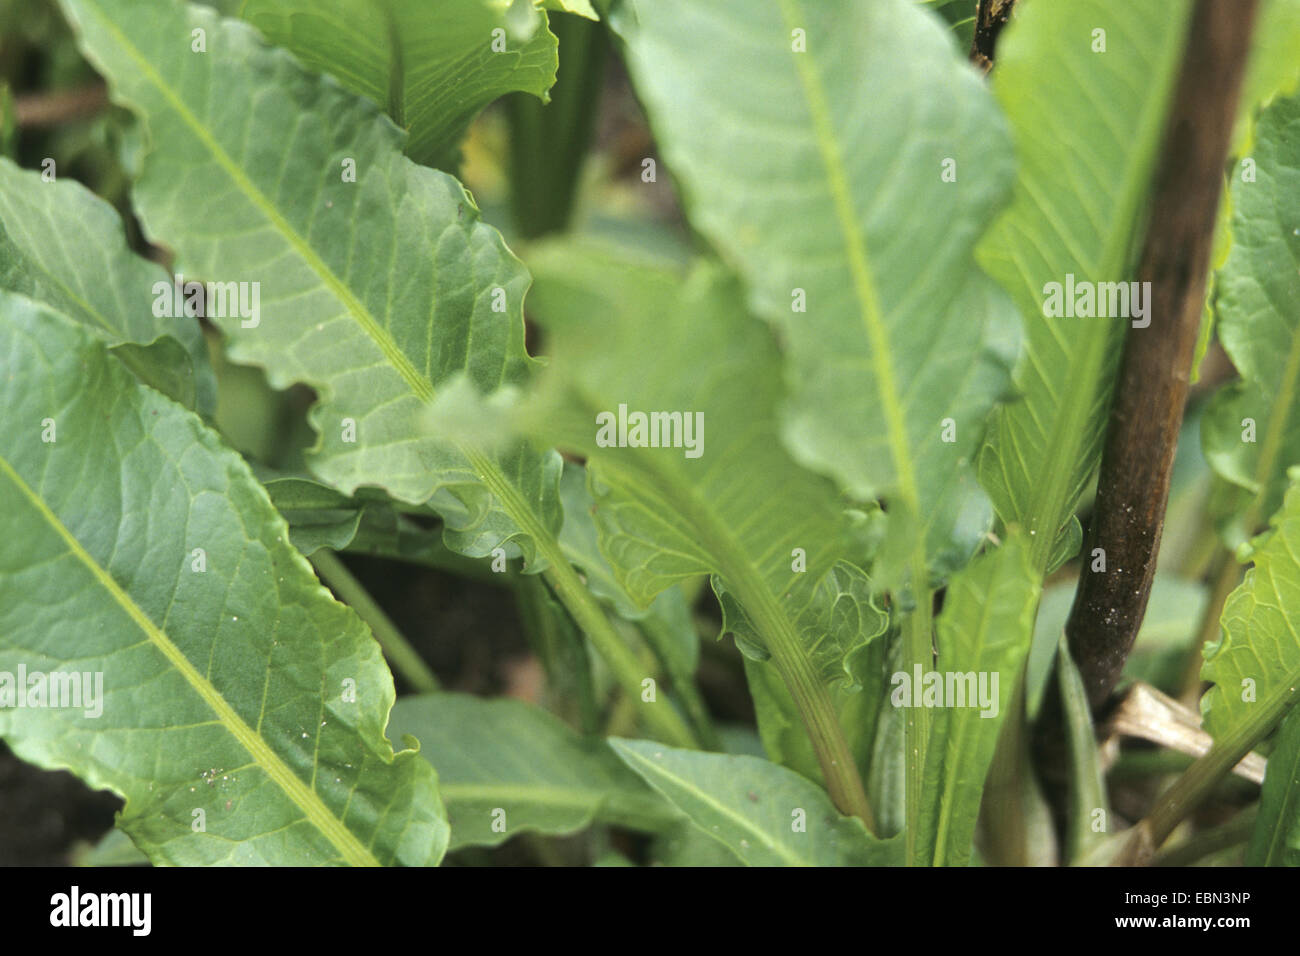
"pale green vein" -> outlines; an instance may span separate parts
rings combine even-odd
[[[866,243],[855,213],[851,189],[823,84],[808,56],[800,55],[794,57],[814,127],[816,144],[824,165],[836,214],[844,239],[860,314],[872,346],[872,361],[878,394],[888,426],[889,439],[901,496],[912,511],[918,507],[919,499],[902,406],[889,357],[893,354],[866,250]],[[805,20],[799,0],[779,0],[786,26],[793,29]]]
[[[655,490],[656,496],[673,503],[679,513],[694,530],[704,554],[708,555],[726,586],[733,591],[767,645],[780,674],[796,702],[834,802],[841,812],[859,817],[873,833],[875,821],[844,732],[828,694],[788,612],[734,533],[699,496],[695,488],[661,469],[649,453],[639,452],[637,470],[619,469],[620,480],[629,484],[641,484]]]
[[[422,401],[429,402],[435,397],[431,383],[421,377],[393,339],[363,304],[247,176],[161,76],[121,30],[96,5],[95,10],[102,24],[188,127],[245,196],[287,240],[293,249],[339,300],[381,350],[385,357]]]
[[[220,693],[194,666],[166,634],[162,632],[111,576],[82,546],[78,540],[4,458],[0,455],[0,469],[64,543],[72,555],[85,566],[97,582],[114,600],[216,715],[221,724],[249,754],[253,760],[303,813],[307,820],[335,846],[347,862],[355,866],[379,866],[379,862],[361,842],[300,778],[271,749],[263,738],[247,725]]]

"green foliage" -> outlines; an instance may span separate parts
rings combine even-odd
[[[159,317],[154,310],[161,282],[166,303],[171,304],[173,281],[165,270],[132,254],[127,248],[120,219],[110,206],[73,181],[43,182],[41,173],[21,170],[0,157],[0,288],[24,293],[73,317],[102,339],[145,382],[192,409],[210,417],[215,403],[215,384],[198,324],[185,315]]]
[[[119,824],[154,862],[177,864],[434,864],[441,858],[449,836],[432,769],[409,751],[394,756],[382,733],[394,698],[391,676],[360,620],[321,589],[250,469],[193,415],[135,381],[94,336],[71,320],[19,296],[0,295],[0,354],[28,375],[0,377],[4,406],[24,426],[5,430],[0,452],[0,494],[9,531],[0,547],[0,574],[6,582],[0,609],[0,672],[84,675],[82,695],[96,674],[94,706],[16,709],[11,699],[0,710],[0,733],[22,758],[49,768],[71,767],[93,786],[109,788],[127,800]],[[61,624],[49,627],[51,608]]]
[[[1171,754],[1127,747],[1103,761],[1076,663],[1063,649],[1077,554],[1125,337],[1129,320],[1048,316],[1048,282],[1132,280],[1190,16],[1191,0],[1019,0],[987,77],[968,62],[975,0],[220,0],[67,0],[0,4],[0,698],[0,736],[23,761],[71,772],[125,800],[115,831],[81,863],[438,865],[516,861],[596,865],[955,865],[1107,862],[1121,843],[1164,830],[1254,746],[1271,753],[1261,798],[1236,816],[1233,851],[1258,864],[1300,863],[1295,688],[1300,685],[1300,485],[1294,486],[1300,363],[1300,120],[1297,0],[1267,0],[1253,45],[1194,369],[1220,370],[1215,335],[1241,376],[1188,415],[1150,607],[1124,674],[1179,694],[1195,689],[1198,634],[1224,633],[1206,649],[1204,723],[1216,746],[1169,790],[1131,779]],[[77,673],[104,681],[83,707],[9,705],[17,674]],[[1095,826],[1117,791],[1150,814],[1128,834]],[[1228,551],[1273,517],[1270,529],[1237,553],[1254,564],[1239,588]],[[1055,755],[1030,743],[1061,704]],[[529,241],[509,244],[493,224],[511,219]],[[1219,787],[1214,798],[1242,810],[1241,790]],[[391,668],[419,693],[396,700]]]
[[[929,781],[917,844],[918,862],[936,865],[967,865],[970,860],[982,789],[979,785],[987,775],[1001,728],[1019,690],[1019,679],[1029,647],[1040,584],[1029,562],[1027,544],[1016,536],[991,553],[983,555],[954,577],[947,591],[944,611],[939,619],[937,672],[971,676],[970,683],[957,685],[963,701],[959,707],[951,700],[931,726]],[[981,695],[990,690],[987,704]]]
[[[869,835],[859,820],[839,816],[822,790],[795,773],[753,757],[703,753],[659,746],[647,741],[612,739],[610,744],[625,763],[686,816],[695,827],[729,849],[750,866],[808,866],[887,865],[900,863],[901,840],[879,841]]]
[[[782,409],[781,436],[797,460],[834,478],[860,499],[887,495],[904,521],[944,513],[954,482],[979,447],[985,416],[1006,387],[1018,340],[1012,303],[975,267],[971,248],[1010,191],[1013,161],[1004,123],[992,98],[933,19],[907,0],[832,5],[791,0],[731,1],[704,6],[684,0],[661,1],[617,10],[612,22],[626,44],[630,67],[696,227],[741,271],[754,311],[778,327],[790,352],[791,397]],[[965,529],[977,542],[987,527]]]
[[[1220,477],[1249,493],[1236,499],[1249,515],[1242,530],[1247,537],[1280,506],[1286,487],[1286,470],[1300,460],[1300,309],[1300,97],[1277,100],[1260,116],[1250,178],[1240,166],[1232,177],[1232,249],[1217,281],[1218,336],[1242,379],[1219,390],[1207,411],[1201,433],[1206,457]]]
[[[1237,590],[1229,598],[1222,614],[1222,639],[1206,649],[1202,677],[1214,684],[1202,702],[1206,729],[1217,739],[1246,726],[1257,727],[1257,738],[1270,730],[1300,681],[1300,637],[1296,631],[1300,608],[1300,492],[1294,478],[1283,505],[1270,522],[1270,530],[1257,541],[1253,556],[1254,564]]]
[[[421,755],[438,769],[439,788],[452,826],[451,850],[478,845],[495,845],[524,831],[563,835],[586,828],[594,820],[651,832],[666,831],[679,823],[679,815],[623,766],[602,740],[584,740],[551,715],[516,700],[482,700],[467,695],[443,693],[403,698],[394,708],[388,733],[395,741],[409,735],[421,741]]]
[[[349,90],[367,97],[385,110],[394,123],[410,132],[405,151],[414,161],[451,170],[458,164],[459,142],[473,117],[487,104],[509,91],[524,91],[545,100],[557,74],[557,44],[542,14],[518,21],[501,3],[488,0],[335,0],[246,0],[239,15],[275,44],[293,52],[308,68],[333,75]]]
[[[1137,0],[1124,4],[1100,0],[1079,0],[1071,3],[1027,2],[1000,38],[993,88],[1012,128],[1019,165],[1015,199],[979,247],[981,263],[1013,294],[1025,323],[1028,353],[1015,378],[1023,399],[996,411],[979,465],[979,475],[1003,522],[1023,525],[1032,538],[1033,563],[1040,571],[1060,564],[1078,551],[1079,535],[1073,516],[1100,456],[1101,441],[1126,323],[1121,319],[1055,319],[1044,316],[1043,299],[1047,282],[1065,283],[1067,274],[1091,282],[1125,281],[1130,275],[1143,206],[1163,130],[1167,96],[1175,78],[1189,6],[1184,0]],[[1077,95],[1062,98],[1044,76],[1070,76]],[[1098,30],[1104,31],[1105,53],[1094,52]]]
[[[421,410],[444,382],[463,374],[484,390],[520,380],[528,370],[520,308],[529,277],[495,231],[481,223],[471,198],[453,178],[413,164],[401,155],[399,132],[364,102],[302,71],[292,59],[262,46],[247,26],[217,18],[200,6],[142,5],[131,0],[69,0],[68,8],[88,53],[110,77],[116,97],[143,116],[152,142],[166,148],[150,153],[134,194],[146,230],[173,248],[193,273],[259,283],[261,311],[276,318],[263,324],[238,314],[210,317],[227,335],[232,360],[264,366],[273,385],[307,382],[323,395],[310,418],[320,437],[309,458],[314,472],[347,494],[366,483],[380,486],[399,499],[419,503],[438,493],[449,546],[478,557],[514,541],[532,562],[537,534],[553,534],[559,525],[558,456],[515,446],[493,459],[432,438],[419,440]],[[257,147],[275,141],[296,116],[299,129],[283,158]],[[211,49],[200,56],[177,40],[205,29]],[[357,184],[345,179],[349,160],[367,175]],[[202,190],[204,215],[192,210],[193,187]],[[238,107],[255,93],[260,107],[250,112]],[[493,311],[493,298],[508,303],[506,315]]]

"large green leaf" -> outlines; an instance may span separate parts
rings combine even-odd
[[[731,629],[760,657],[767,634],[759,614],[780,614],[788,631],[802,634],[824,677],[849,678],[850,656],[859,646],[841,647],[828,619],[809,620],[806,629],[796,623],[804,608],[789,601],[800,596],[805,604],[850,549],[849,518],[832,484],[796,466],[776,441],[781,362],[771,335],[745,312],[737,285],[716,267],[701,263],[686,276],[671,268],[639,263],[612,249],[586,244],[537,247],[529,260],[536,277],[529,310],[546,329],[554,352],[526,418],[555,442],[586,454],[601,549],[630,599],[644,607],[669,586],[702,574],[716,574]],[[599,415],[617,416],[620,404],[626,412],[679,411],[693,429],[701,416],[705,425],[688,448],[685,427],[673,433],[677,448],[601,445]],[[821,596],[831,603],[808,608],[809,613],[828,613],[843,587],[826,581]],[[865,604],[869,591],[845,568],[845,585]]]
[[[525,91],[546,100],[557,71],[557,43],[541,13],[518,20],[508,15],[508,4],[495,0],[246,0],[239,15],[257,27],[272,43],[287,48],[313,70],[330,73],[352,91],[365,96],[384,108],[396,124],[410,131],[406,154],[418,162],[451,170],[458,162],[459,142],[472,118],[487,104],[510,91]]]
[[[536,249],[530,260],[538,279],[530,298],[530,312],[545,328],[554,353],[526,417],[536,434],[586,455],[601,549],[628,595],[643,607],[669,586],[701,574],[712,574],[727,615],[727,627],[751,656],[771,655],[800,705],[804,722],[827,719],[829,685],[852,682],[854,659],[884,625],[862,573],[846,563],[852,552],[851,520],[830,482],[796,466],[778,442],[777,405],[781,397],[780,356],[766,328],[746,313],[738,285],[714,266],[702,264],[686,275],[667,267],[640,265],[598,246],[552,246]],[[597,435],[604,416],[616,417],[623,412],[680,412],[676,447],[614,447]]]
[[[305,381],[322,396],[309,417],[321,436],[308,461],[319,477],[348,494],[364,484],[380,485],[399,500],[420,503],[430,498],[446,520],[446,543],[469,555],[485,556],[498,547],[517,544],[533,564],[537,539],[551,537],[560,524],[559,457],[514,444],[494,458],[421,433],[424,406],[447,379],[462,374],[483,392],[523,379],[530,364],[523,345],[522,299],[529,277],[495,230],[481,223],[471,198],[452,177],[416,165],[401,154],[403,135],[368,102],[302,70],[289,55],[264,47],[247,24],[218,18],[209,9],[163,0],[67,0],[67,8],[87,55],[109,79],[113,97],[142,116],[152,145],[134,195],[146,232],[176,249],[183,271],[213,280],[260,283],[261,320],[251,328],[240,315],[210,317],[226,333],[231,360],[264,367],[276,388]],[[191,53],[192,29],[206,30],[207,53]],[[356,182],[345,181],[344,163],[356,161]]]
[[[1275,101],[1258,119],[1254,182],[1233,175],[1232,250],[1218,278],[1218,336],[1241,375],[1241,381],[1222,388],[1207,411],[1201,432],[1206,455],[1217,474],[1251,493],[1242,497],[1251,513],[1250,525],[1276,511],[1285,492],[1287,468],[1300,462],[1300,152],[1300,96]],[[1246,527],[1247,536],[1257,528]]]
[[[142,380],[208,417],[215,407],[215,382],[198,322],[192,317],[155,315],[156,284],[162,282],[169,302],[173,279],[159,266],[133,255],[126,246],[121,220],[111,206],[71,179],[44,180],[41,173],[22,170],[0,157],[0,288],[19,292],[59,309],[101,337]]]
[[[596,821],[651,832],[666,831],[679,823],[680,815],[624,767],[602,740],[585,740],[547,712],[519,701],[504,699],[487,700],[460,694],[433,694],[400,699],[393,709],[388,734],[396,741],[407,733],[421,741],[420,753],[438,768],[439,786],[451,824],[451,849],[479,845],[494,846],[526,830],[555,835],[574,833]]]
[[[937,625],[938,653],[933,670],[944,682],[943,705],[932,722],[925,790],[914,862],[937,865],[967,865],[970,860],[983,789],[1002,725],[1016,697],[1031,640],[1040,587],[1038,576],[1029,563],[1028,546],[1019,536],[1013,536],[997,549],[982,556],[953,577],[946,592],[944,608]],[[910,704],[921,705],[914,675],[903,675],[907,685],[896,684],[895,695],[910,688]],[[947,696],[950,688],[961,695],[961,706]]]
[[[1292,482],[1281,509],[1273,516],[1268,534],[1258,542],[1253,554],[1254,564],[1239,587],[1230,594],[1221,617],[1222,635],[1220,641],[1206,645],[1202,678],[1215,684],[1202,699],[1205,729],[1218,741],[1253,724],[1262,737],[1294,698],[1300,679],[1300,496],[1299,473],[1293,469]]]
[[[1013,304],[975,265],[971,249],[987,223],[1009,194],[1013,167],[1009,138],[996,104],[940,23],[909,0],[857,0],[832,4],[785,0],[660,0],[617,8],[611,22],[626,44],[628,62],[667,163],[681,186],[691,220],[745,278],[754,310],[777,326],[788,344],[792,390],[781,435],[798,460],[835,478],[859,498],[890,496],[894,515],[932,514],[979,446],[985,416],[1007,387],[1018,340]],[[955,164],[955,182],[944,175],[946,162]]]
[[[0,353],[4,367],[24,374],[0,376],[0,398],[12,425],[0,433],[0,509],[8,525],[0,545],[0,733],[20,757],[43,767],[71,769],[92,787],[112,789],[127,801],[118,823],[155,862],[178,864],[436,864],[447,845],[447,827],[431,766],[410,751],[395,755],[382,734],[395,693],[379,649],[355,614],[333,601],[288,541],[288,530],[246,465],[193,415],[135,381],[86,330],[28,300],[4,294],[0,296]],[[95,708],[18,707],[3,697],[23,667],[29,673],[102,675],[102,693]],[[53,441],[43,441],[44,419],[52,419]]]
[[[979,464],[980,477],[1004,523],[1020,523],[1032,537],[1033,564],[1041,570],[1072,556],[1078,545],[1072,515],[1097,464],[1120,351],[1129,319],[1050,318],[1044,314],[1045,285],[1075,276],[1081,282],[1131,281],[1136,233],[1164,129],[1167,100],[1178,67],[1189,7],[1187,0],[1072,0],[1068,3],[1025,0],[1000,38],[993,87],[1013,129],[1019,165],[1014,202],[980,245],[980,260],[1014,297],[1025,321],[1028,354],[1015,379],[1024,400],[997,410]]]
[[[610,744],[626,763],[691,820],[694,826],[721,843],[750,866],[877,866],[900,864],[901,840],[880,841],[871,836],[857,819],[838,815],[823,790],[796,773],[758,758],[699,752],[661,746],[652,742],[611,738]]]

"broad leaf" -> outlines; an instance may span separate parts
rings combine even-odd
[[[398,500],[421,503],[437,493],[434,504],[447,522],[447,543],[470,556],[486,556],[499,547],[520,547],[534,570],[535,544],[558,529],[560,458],[516,444],[493,456],[420,434],[424,406],[452,376],[466,376],[482,392],[523,379],[530,364],[523,345],[522,299],[529,277],[496,232],[480,222],[471,198],[452,177],[416,165],[401,155],[403,135],[370,104],[303,70],[291,58],[263,46],[250,26],[169,0],[66,0],[85,52],[108,78],[113,97],[142,116],[153,145],[134,195],[146,232],[176,249],[185,269],[203,278],[259,284],[261,316],[253,326],[241,315],[209,316],[227,335],[231,360],[264,367],[273,386],[307,382],[322,396],[309,417],[321,436],[308,461],[317,475],[347,494],[364,484],[380,485]],[[207,53],[191,53],[191,30],[206,30]],[[347,181],[348,162],[355,162],[356,182]]]
[[[451,850],[474,845],[493,846],[527,830],[556,835],[574,833],[596,821],[651,832],[666,831],[680,822],[679,814],[624,767],[602,740],[584,740],[549,713],[519,701],[443,693],[403,698],[394,706],[388,733],[396,741],[408,734],[420,740],[420,753],[438,768],[439,786],[451,824]]]
[[[0,288],[25,294],[68,314],[99,336],[142,381],[208,417],[215,407],[215,382],[199,325],[194,316],[159,316],[154,310],[160,299],[171,305],[173,280],[160,266],[133,255],[125,243],[122,222],[113,208],[73,180],[44,181],[41,173],[22,170],[0,157]]]
[[[644,741],[612,738],[610,744],[618,755],[649,784],[688,817],[694,826],[725,846],[749,866],[875,866],[900,864],[900,840],[880,841],[871,836],[857,819],[838,815],[823,790],[796,773],[758,758],[688,751]]]
[[[1219,390],[1206,413],[1201,432],[1206,456],[1218,475],[1247,491],[1252,526],[1278,509],[1285,492],[1287,467],[1300,463],[1300,234],[1300,96],[1275,101],[1260,117],[1254,154],[1254,182],[1243,181],[1241,174],[1233,175],[1232,249],[1217,281],[1218,336],[1241,376],[1241,381]],[[1254,534],[1256,527],[1245,527],[1246,535]]]
[[[1068,814],[1065,835],[1064,860],[1071,865],[1081,865],[1091,852],[1099,852],[1110,826],[1110,808],[1091,711],[1082,678],[1062,634],[1059,643],[1056,661],[1056,675],[1060,692],[1065,738],[1070,761]]]
[[[1007,388],[1018,337],[1011,301],[975,267],[971,250],[988,221],[1009,195],[1012,173],[1011,146],[995,102],[940,24],[909,0],[857,0],[836,4],[784,0],[658,1],[617,8],[611,22],[626,44],[629,65],[667,163],[679,182],[693,222],[746,279],[753,309],[778,327],[789,347],[793,393],[783,416],[782,437],[799,461],[831,476],[859,498],[888,496],[895,514],[931,515],[980,445],[985,415]]]
[[[46,768],[70,768],[92,787],[111,789],[127,801],[118,823],[157,864],[434,864],[447,846],[447,827],[431,766],[409,751],[395,755],[382,734],[395,693],[379,648],[354,613],[333,601],[288,541],[288,529],[245,464],[193,415],[135,381],[87,331],[25,299],[0,294],[0,353],[5,368],[26,370],[24,377],[0,376],[0,399],[14,425],[0,433],[0,507],[10,530],[0,542],[0,733],[21,758]],[[103,683],[93,707],[15,707],[13,674],[35,675],[83,674]]]
[[[1000,36],[993,87],[1013,129],[1019,163],[1015,200],[980,245],[980,260],[1014,297],[1025,322],[1028,355],[1015,376],[1024,400],[997,410],[979,464],[979,474],[1003,522],[1021,524],[1032,538],[1033,565],[1041,571],[1072,556],[1078,546],[1072,515],[1097,465],[1116,369],[1129,318],[1051,318],[1044,311],[1048,283],[1131,281],[1137,229],[1164,128],[1167,101],[1180,60],[1189,6],[1186,0],[1072,0],[1067,4],[1039,1],[1020,3],[1016,17]],[[1069,78],[1064,85],[1044,81],[1045,76]]]
[[[811,598],[849,549],[848,518],[832,485],[795,465],[775,441],[780,365],[774,341],[743,307],[738,286],[717,268],[702,263],[686,276],[672,269],[638,264],[600,246],[539,246],[529,261],[537,277],[529,310],[546,329],[555,350],[526,418],[552,440],[586,454],[601,549],[629,597],[643,608],[670,585],[703,574],[716,574],[725,609],[732,613],[727,626],[761,656],[767,621],[756,618],[785,602],[783,628],[800,636],[824,677],[847,679],[858,644],[840,645],[827,615],[797,626],[799,614],[829,615],[842,587],[825,581],[818,605]],[[637,447],[626,426],[617,436],[620,404],[625,419],[634,412],[680,412],[664,429],[664,447]],[[841,566],[857,600],[871,601],[860,571]],[[770,500],[784,503],[779,512],[761,506]],[[881,627],[866,627],[862,639],[879,634]],[[644,344],[652,334],[657,347],[647,353]]]
[[[1269,532],[1258,542],[1253,554],[1254,566],[1248,571],[1242,584],[1230,594],[1221,616],[1222,639],[1206,646],[1202,678],[1215,684],[1202,699],[1204,727],[1217,741],[1254,724],[1258,738],[1268,731],[1294,697],[1300,677],[1300,487],[1295,483],[1300,477],[1295,471],[1281,509],[1273,516]]]
[[[473,117],[490,102],[512,91],[525,91],[546,100],[557,71],[557,44],[542,14],[525,20],[522,31],[498,0],[247,0],[240,13],[273,43],[290,50],[311,69],[332,74],[351,91],[367,97],[384,108],[395,123],[410,132],[406,153],[418,162],[449,170],[458,164],[460,140]]]
[[[726,626],[752,656],[770,654],[799,704],[804,721],[825,721],[826,696],[831,683],[850,682],[855,656],[883,627],[883,618],[872,608],[865,577],[845,561],[850,549],[849,520],[831,483],[797,466],[779,446],[776,408],[781,395],[779,354],[765,327],[745,312],[739,287],[717,268],[703,263],[685,276],[672,269],[638,265],[595,247],[550,246],[529,259],[538,276],[529,311],[545,327],[554,352],[526,418],[538,435],[587,456],[601,548],[631,599],[644,606],[672,584],[710,572],[727,614]],[[674,413],[649,448],[650,437],[617,425],[616,418],[649,413]]]
[[[933,719],[917,848],[917,863],[964,866],[970,862],[983,789],[1003,722],[1017,695],[1032,635],[1040,581],[1029,563],[1028,548],[1018,535],[1012,537],[996,550],[981,556],[951,579],[937,626],[938,654],[932,672],[943,682],[941,705]],[[924,704],[923,686],[917,686],[914,673],[896,675],[891,703],[916,706]]]

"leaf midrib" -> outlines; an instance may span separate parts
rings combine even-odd
[[[364,331],[371,338],[417,398],[427,404],[436,396],[432,383],[420,375],[389,334],[345,284],[314,251],[238,166],[180,99],[176,97],[164,80],[113,22],[100,12],[100,19],[122,48],[139,66],[141,70],[250,201],[281,233],[308,266],[338,298]],[[541,545],[550,541],[550,534],[528,505],[514,490],[505,474],[494,461],[459,443],[455,443],[502,502],[503,510]],[[554,561],[558,548],[545,548],[547,555]]]
[[[871,349],[871,361],[877,393],[884,416],[903,522],[920,520],[920,495],[912,459],[902,401],[891,362],[893,353],[866,246],[866,241],[856,215],[848,175],[826,94],[809,52],[793,56],[813,127],[815,144],[822,160],[833,205],[844,242],[860,319],[864,324]],[[905,736],[908,755],[906,789],[916,797],[907,801],[908,856],[912,851],[923,784],[925,753],[929,738],[930,716],[924,709],[909,709],[905,719]],[[933,640],[928,612],[910,614],[904,635],[905,665],[923,659]],[[912,544],[909,560],[918,606],[929,604],[924,536],[917,534]],[[800,0],[778,0],[786,28],[792,30],[807,22]]]
[[[214,713],[221,724],[275,784],[303,813],[306,819],[331,842],[351,865],[380,866],[370,851],[268,745],[266,741],[243,720],[215,687],[196,668],[164,632],[160,630],[134,600],[86,550],[61,520],[15,470],[4,456],[0,454],[0,470],[30,503],[78,561],[84,565],[98,583],[140,629],[146,637]]]
[[[793,57],[813,126],[814,140],[822,160],[833,205],[844,242],[860,319],[864,324],[871,347],[871,358],[878,397],[884,414],[899,494],[912,511],[919,506],[919,496],[900,394],[890,360],[893,354],[867,251],[865,238],[856,217],[848,176],[823,85],[808,53]],[[792,29],[807,21],[800,0],[778,0],[787,27]]]
[[[413,392],[425,403],[432,401],[435,394],[432,384],[420,375],[390,335],[362,303],[233,160],[154,68],[152,64],[93,0],[85,0],[88,9],[94,10],[105,30],[157,90],[248,200],[286,240],[309,268],[315,273],[380,349],[386,359],[398,372]],[[117,83],[113,87],[122,95]]]

